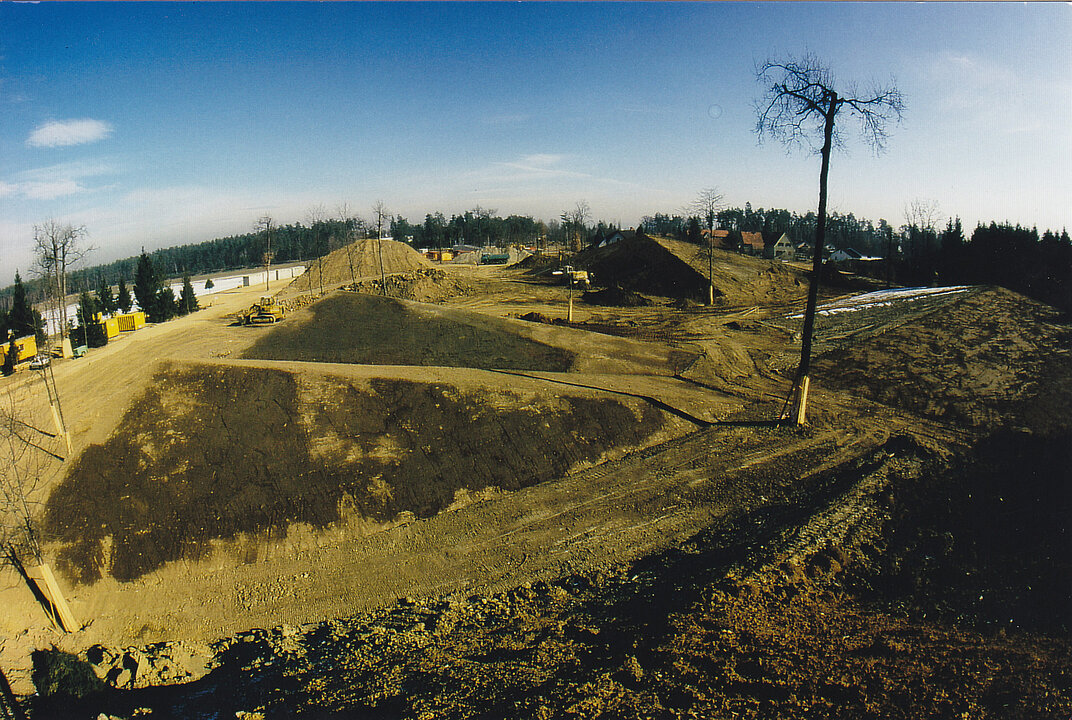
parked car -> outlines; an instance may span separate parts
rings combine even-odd
[[[31,360],[29,365],[30,369],[43,369],[49,366],[51,361],[50,357],[46,354],[38,354]]]

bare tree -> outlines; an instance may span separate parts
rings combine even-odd
[[[766,85],[765,95],[758,103],[756,131],[760,138],[768,135],[790,147],[805,144],[815,149],[815,138],[821,131],[822,143],[818,150],[821,156],[818,215],[813,260],[813,268],[803,329],[801,359],[793,385],[791,420],[798,424],[804,424],[809,381],[810,357],[825,235],[827,196],[827,181],[832,146],[841,143],[835,120],[843,112],[859,121],[863,137],[878,153],[885,148],[888,122],[901,120],[904,102],[899,91],[893,84],[873,87],[861,93],[851,84],[838,91],[832,73],[813,56],[805,56],[801,61],[767,62],[757,68],[757,79]]]
[[[904,213],[907,227],[915,227],[922,231],[937,232],[938,227],[942,220],[942,216],[937,201],[920,198],[915,198],[905,206]]]
[[[323,204],[316,204],[307,211],[306,216],[314,235],[314,246],[317,257],[319,280],[319,294],[323,296],[323,257],[326,253],[326,249],[321,246],[321,235],[323,228],[323,224],[327,217],[326,209]],[[312,286],[310,281],[310,294]]]
[[[574,208],[563,213],[561,217],[565,230],[569,233],[572,240],[571,248],[574,252],[581,250],[582,237],[586,229],[588,221],[590,217],[590,208],[587,200],[581,200],[576,203]]]
[[[372,209],[376,225],[378,255],[381,274],[381,290],[383,295],[387,296],[387,289],[385,277],[385,271],[382,252],[382,231],[385,218],[389,217],[390,213],[382,200],[378,200],[375,204]]]
[[[706,188],[701,190],[697,197],[687,208],[687,212],[701,218],[708,229],[708,240],[709,294],[708,305],[714,305],[713,260],[714,238],[714,225],[718,213],[723,207],[724,196],[715,188]]]
[[[52,317],[59,323],[61,339],[66,337],[68,324],[66,299],[68,292],[68,281],[67,274],[71,267],[83,259],[92,249],[85,241],[87,233],[84,225],[77,226],[67,223],[60,223],[52,218],[34,226],[35,273],[45,280],[52,309]]]
[[[356,215],[348,203],[343,202],[337,209],[337,215],[344,223],[348,229],[348,235],[342,240],[345,244],[351,277],[351,285],[356,284],[356,279],[353,254],[354,250],[354,245],[358,238],[358,232],[364,225],[364,221]]]
[[[273,226],[274,228],[273,220],[270,214],[266,214],[259,218],[255,225],[257,232],[265,232],[265,251],[262,258],[266,268],[266,292],[269,291],[270,273],[270,267],[274,254],[271,248],[271,241]]]

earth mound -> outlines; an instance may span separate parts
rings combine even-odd
[[[384,282],[379,278],[367,279],[347,286],[343,289],[366,294],[379,295],[422,302],[440,302],[455,297],[472,294],[473,290],[471,285],[437,268],[430,268],[409,272],[386,275],[386,283],[387,293],[383,292]]]
[[[342,292],[322,299],[278,326],[255,343],[243,356],[250,359],[389,365],[445,366],[491,369],[565,371],[570,369],[576,359],[573,352],[541,343],[522,336],[511,321],[480,314],[411,304],[396,299]]]
[[[393,240],[366,239],[357,241],[336,250],[320,259],[310,261],[307,271],[292,282],[283,293],[319,291],[321,284],[325,291],[335,289],[360,279],[381,276],[381,271],[386,274],[414,272],[432,268],[432,264],[407,244]]]
[[[258,535],[284,539],[295,522],[321,529],[352,516],[386,523],[405,511],[423,519],[449,507],[458,491],[514,490],[563,476],[575,466],[597,462],[607,451],[643,447],[668,422],[666,413],[645,402],[578,390],[552,395],[515,386],[508,390],[386,377],[359,378],[260,367],[194,364],[165,366],[105,443],[88,447],[47,501],[44,525],[47,540],[59,542],[58,565],[68,579],[91,584],[106,574],[122,581],[135,579],[175,560],[195,561],[207,556],[220,541],[248,542],[233,551],[258,557]]]
[[[1072,407],[1072,368],[1067,360],[1072,341],[1072,328],[1062,321],[1059,311],[1003,288],[985,288],[963,293],[958,300],[940,305],[937,309],[911,323],[897,325],[904,320],[874,314],[869,320],[885,331],[868,339],[858,338],[816,359],[813,373],[825,385],[937,420],[969,427],[994,428],[1010,422],[1029,423],[1038,428],[1068,427],[1066,408]]]
[[[804,274],[782,263],[745,256],[716,248],[710,260],[707,248],[662,237],[651,237],[637,233],[610,245],[587,249],[575,258],[575,264],[592,272],[598,284],[669,297],[706,301],[710,282],[708,276],[710,266],[717,301],[722,305],[773,304],[802,299],[808,290]]]

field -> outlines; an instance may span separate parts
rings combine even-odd
[[[653,304],[614,308],[575,300],[573,324],[565,324],[567,292],[531,262],[509,267],[427,267],[388,247],[388,298],[371,268],[351,276],[354,256],[335,253],[283,297],[314,297],[275,327],[236,327],[231,320],[261,289],[223,292],[201,313],[143,330],[54,370],[74,448],[67,461],[47,460],[38,514],[46,552],[84,629],[60,635],[18,577],[5,570],[0,665],[17,695],[33,693],[31,650],[73,654],[105,684],[80,700],[39,696],[23,703],[38,717],[208,717],[529,718],[1068,717],[1072,711],[1072,483],[1072,327],[1054,310],[998,287],[864,296],[869,287],[828,290],[819,324],[807,428],[778,425],[799,350],[802,285],[798,271],[720,256],[720,303],[713,307],[647,294]],[[48,424],[39,380],[20,372],[2,388],[37,427]]]

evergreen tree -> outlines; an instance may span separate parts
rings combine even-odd
[[[152,309],[149,314],[149,319],[153,322],[164,322],[173,318],[179,314],[179,307],[171,287],[164,287],[159,289],[152,302]]]
[[[110,315],[115,313],[117,309],[117,302],[112,294],[110,286],[102,280],[97,291],[97,301],[101,311],[106,314]]]
[[[0,370],[3,376],[10,376],[15,372],[15,368],[18,352],[14,337],[9,341],[2,366]]]
[[[179,301],[179,313],[185,315],[200,309],[188,274],[183,279],[183,285]]]
[[[125,279],[120,278],[118,288],[118,292],[116,300],[117,309],[124,313],[128,313],[132,306],[132,300],[130,292],[125,283]]]
[[[169,287],[170,304],[161,298],[162,292],[161,281],[148,255],[143,251],[139,258],[135,276],[134,289],[135,298],[140,309],[146,313],[147,320],[151,322],[162,322],[174,316],[174,297]]]
[[[72,342],[76,345],[83,345],[93,348],[102,347],[107,344],[107,336],[99,320],[100,309],[97,301],[87,291],[83,291],[80,295],[79,307],[76,315],[79,325],[71,333]]]
[[[686,233],[686,240],[691,243],[699,245],[702,240],[702,230],[698,219],[694,216],[689,218]]]
[[[39,317],[28,302],[24,285],[18,272],[16,270],[14,291],[12,299],[12,306],[8,318],[8,326],[14,333],[14,337],[19,338],[31,335],[38,335],[40,327]]]

